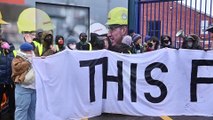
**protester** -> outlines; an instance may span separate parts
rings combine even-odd
[[[56,53],[56,50],[53,46],[53,35],[51,34],[43,34],[42,40],[43,42],[42,41],[43,47],[43,51],[41,55],[42,56],[48,56],[53,54]],[[35,54],[38,55],[39,53],[39,49],[37,48],[39,47],[35,48]]]
[[[128,27],[127,29],[128,21],[128,10],[126,8],[120,7],[115,7],[117,8],[113,8],[108,14],[108,20],[106,24],[107,24],[109,29],[108,36],[112,43],[112,49],[110,50],[114,50],[120,47],[119,43],[120,44],[122,43],[122,39],[128,34]],[[118,45],[118,46],[117,48],[116,45]]]
[[[132,29],[130,30],[129,31],[129,35],[132,37],[136,34],[134,30]]]
[[[36,99],[35,82],[35,78],[33,70],[31,63],[32,63],[32,57],[34,57],[33,46],[30,44],[26,42],[20,45],[20,51],[17,52],[17,56],[13,59],[12,64],[12,78],[16,85],[15,92],[15,103],[16,107],[15,114],[15,120],[35,120],[35,109]]]
[[[76,50],[76,40],[73,38],[71,37],[67,39],[67,48],[69,48],[71,50]]]
[[[149,39],[148,40],[147,42],[146,40],[146,49],[145,47],[144,52],[154,51],[155,50],[159,49],[159,41],[157,37],[153,36]]]
[[[107,49],[111,46],[108,45],[110,45],[109,40],[107,36],[108,32],[108,30],[105,26],[100,23],[94,23],[90,25],[91,40],[90,43],[92,44],[93,50]]]
[[[166,35],[162,35],[161,38],[160,44],[160,48],[173,48],[172,44],[172,40],[170,36]]]
[[[6,101],[9,100],[9,104],[8,102],[9,108],[9,112],[10,120],[14,120],[15,104],[14,92],[15,86],[13,81],[12,80],[11,76],[12,72],[11,65],[13,59],[15,55],[14,56],[13,50],[10,49],[10,46],[8,42],[1,38],[0,41],[0,103],[2,103],[4,95],[5,92],[6,96]],[[1,114],[2,109],[0,105],[0,120],[2,120],[1,118],[2,114],[2,112]]]
[[[137,53],[135,54],[139,53],[142,53],[143,52],[142,39],[141,35],[137,34],[136,34],[132,37],[133,41],[132,47],[133,53]]]
[[[91,43],[87,42],[87,34],[86,33],[82,33],[79,35],[80,43],[79,41],[76,45],[77,50],[87,50],[91,51],[92,50],[92,46]]]
[[[202,48],[199,44],[200,39],[197,35],[193,34],[192,34],[188,36],[184,39],[184,40],[182,44],[182,48],[185,49],[193,49],[202,50]]]
[[[43,46],[43,40],[44,36],[43,34],[47,35],[48,34],[53,34],[53,30],[54,26],[51,21],[50,16],[49,18],[48,14],[41,10],[36,8],[27,8],[22,11],[18,18],[17,24],[19,32],[20,33],[21,33],[25,41],[33,45],[35,50],[36,56],[41,56],[44,51]],[[38,18],[43,18],[41,19],[36,19]],[[54,47],[51,48],[54,49]]]
[[[91,38],[90,42],[92,46],[93,50],[99,50],[104,49],[104,41],[101,37],[100,35],[99,37],[99,35],[95,33],[91,33],[90,36],[91,34]]]
[[[65,48],[64,44],[65,40],[64,42],[64,37],[60,35],[57,35],[55,39],[56,49],[57,52],[63,51]]]

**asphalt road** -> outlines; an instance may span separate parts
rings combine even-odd
[[[88,119],[91,120],[162,120],[164,119],[160,117],[155,117],[145,116],[141,117],[131,116],[118,115],[112,114],[101,114],[103,115],[96,117]],[[165,118],[164,120],[213,120],[213,117],[209,117],[195,116],[170,116],[169,118]]]
[[[128,116],[123,115],[109,114],[101,114],[103,115],[92,118],[87,119],[90,120],[213,120],[213,117],[209,117],[193,116],[171,116],[168,118],[162,119],[164,118],[159,117],[143,116],[144,117]],[[3,118],[1,119],[4,120],[10,120],[8,116],[8,114],[4,114]],[[85,118],[84,120],[86,120]]]

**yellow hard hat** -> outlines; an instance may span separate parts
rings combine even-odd
[[[27,32],[39,30],[47,31],[52,30],[54,29],[54,25],[53,25],[49,16],[48,15],[48,14],[41,10],[36,8],[28,8],[24,10],[23,10],[21,14],[19,15],[17,25],[18,25],[18,29],[20,33],[25,31]]]
[[[106,24],[109,25],[116,25],[114,24],[121,25],[127,25],[128,23],[128,12],[127,8],[121,7],[118,7],[114,8],[111,10],[110,11],[108,14],[108,20]]]
[[[2,15],[0,10],[0,24],[9,24],[9,23],[3,20]]]

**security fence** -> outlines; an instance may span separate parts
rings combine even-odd
[[[205,49],[212,49],[213,47],[212,42],[213,38],[213,34],[209,32],[206,31],[207,27],[212,24],[212,19],[213,21],[212,14],[213,14],[212,9],[213,0],[139,0],[138,3],[138,13],[139,17],[138,22],[139,27],[138,28],[139,33],[141,34],[143,38],[147,35],[154,36],[160,38],[161,35],[170,35],[173,41],[173,45],[177,48],[180,48],[183,41],[183,39],[179,37],[176,37],[176,33],[180,30],[184,31],[185,35],[194,34],[198,35],[201,39],[200,43],[203,47]]]

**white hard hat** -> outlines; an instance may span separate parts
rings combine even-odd
[[[92,23],[94,24],[90,25],[90,33],[95,33],[99,35],[104,35],[108,33],[108,30],[103,24],[99,23]]]

